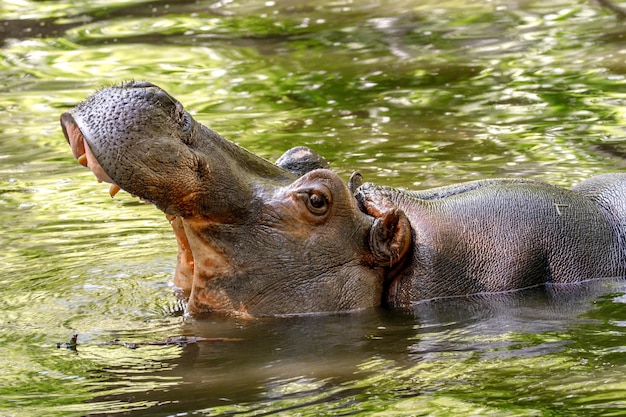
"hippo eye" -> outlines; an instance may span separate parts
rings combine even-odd
[[[320,216],[326,214],[327,210],[328,212],[330,198],[320,190],[309,189],[297,193],[297,194],[305,204],[307,208],[312,214]]]
[[[309,198],[309,203],[312,207],[313,208],[317,210],[321,209],[324,207],[326,203],[324,198],[318,194],[312,194]]]

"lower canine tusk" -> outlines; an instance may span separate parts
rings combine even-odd
[[[112,198],[122,189],[120,187],[115,184],[113,184],[110,186],[109,193]]]
[[[88,166],[88,160],[86,154],[84,154],[77,158],[78,163],[83,166],[86,167]]]

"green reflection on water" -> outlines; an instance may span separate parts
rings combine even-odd
[[[529,416],[555,414],[611,415],[619,412],[625,406],[623,392],[625,388],[622,376],[624,364],[601,357],[589,360],[579,348],[577,338],[581,335],[576,328],[571,333],[549,332],[543,334],[503,333],[495,340],[472,334],[462,335],[463,328],[457,337],[466,341],[472,339],[489,347],[483,351],[473,349],[432,352],[423,351],[416,365],[407,366],[392,359],[376,357],[359,364],[353,380],[343,383],[302,377],[275,381],[267,386],[269,400],[261,403],[245,404],[210,408],[202,411],[215,414],[233,412],[253,416],[256,410],[283,415],[334,415],[341,414],[409,416],[420,415],[510,415]],[[421,350],[419,343],[425,336],[414,337],[416,350]],[[442,339],[441,335],[433,335],[433,339]],[[550,351],[556,354],[545,355]]]

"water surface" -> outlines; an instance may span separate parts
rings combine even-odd
[[[514,415],[518,416],[619,415],[626,407],[624,285],[615,281],[573,289],[538,290],[498,297],[421,304],[407,312],[372,311],[354,314],[255,320],[214,317],[202,321],[184,320],[170,284],[176,257],[175,241],[163,214],[121,193],[113,201],[90,173],[75,162],[59,128],[58,116],[99,88],[130,79],[152,81],[176,96],[199,121],[259,155],[273,160],[290,147],[305,144],[326,156],[345,179],[357,168],[369,182],[416,189],[481,178],[532,177],[568,187],[592,174],[624,170],[626,81],[624,23],[592,1],[351,1],[8,1],[0,9],[0,240],[0,415],[244,415]],[[103,343],[156,341],[178,335],[241,339],[184,346],[142,346],[136,349]],[[55,347],[78,333],[77,350]]]

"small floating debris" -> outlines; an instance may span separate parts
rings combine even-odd
[[[76,333],[77,334],[73,334],[67,343],[57,343],[56,346],[58,348],[64,348],[72,350],[76,350],[77,346],[77,342],[78,334]]]
[[[118,339],[108,342],[103,343],[100,345],[117,345],[126,347],[131,349],[135,349],[141,346],[165,346],[176,345],[180,347],[184,347],[191,344],[218,342],[225,342],[240,341],[244,339],[236,338],[212,338],[189,336],[176,336],[174,337],[170,337],[161,341],[141,342],[132,343],[119,341]]]
[[[100,346],[105,346],[109,345],[118,346],[122,346],[131,349],[136,349],[141,346],[168,346],[175,345],[180,347],[184,347],[193,344],[219,342],[230,342],[244,340],[239,338],[213,338],[190,336],[173,336],[160,341],[142,342],[124,342],[117,339],[111,341],[98,344]],[[78,334],[73,334],[68,343],[57,343],[56,348],[64,348],[72,350],[77,350],[78,343],[77,342]]]

